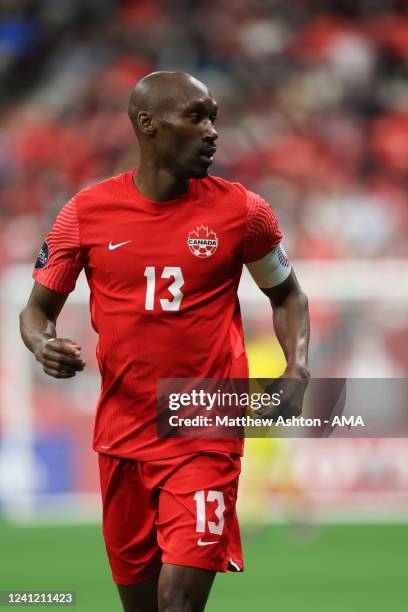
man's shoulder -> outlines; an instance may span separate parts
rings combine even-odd
[[[216,195],[223,192],[231,196],[230,200],[234,203],[241,205],[248,216],[250,216],[266,207],[272,209],[272,205],[268,202],[260,195],[248,189],[240,183],[236,182],[231,182],[222,178],[214,176],[209,176],[204,179],[207,184],[207,189],[211,191]]]
[[[221,191],[227,191],[233,194],[238,194],[242,196],[246,196],[247,191],[244,186],[239,183],[234,182],[220,177],[210,174],[204,178],[206,179],[201,179],[202,182],[206,184],[208,188]]]
[[[115,196],[119,196],[121,191],[127,189],[126,184],[127,177],[132,171],[128,171],[115,176],[104,179],[94,184],[89,185],[77,192],[73,198],[78,204],[94,203],[92,202],[100,203],[105,197],[110,199]]]
[[[247,189],[241,184],[237,182],[232,182],[220,177],[212,175],[208,175],[205,179],[201,179],[201,180],[209,190],[227,193],[240,199],[246,200],[247,195]]]

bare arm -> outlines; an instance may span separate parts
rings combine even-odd
[[[280,406],[267,408],[260,416],[275,418],[281,416],[288,418],[299,415],[302,411],[303,398],[310,375],[308,369],[308,349],[310,328],[309,321],[308,303],[306,295],[302,291],[292,269],[289,276],[281,283],[271,288],[261,290],[269,297],[272,307],[274,328],[279,342],[285,354],[287,365],[282,375],[267,387],[268,393],[279,393],[281,397]]]
[[[85,365],[81,358],[81,347],[76,343],[68,339],[57,338],[56,325],[57,319],[65,303],[68,296],[51,290],[36,282],[35,283],[27,304],[20,314],[20,330],[23,341],[29,350],[33,352],[37,360],[42,364],[44,372],[56,378],[70,378],[83,369]]]
[[[273,288],[261,290],[269,297],[273,311],[273,322],[276,335],[286,357],[287,365],[283,376],[289,377],[309,379],[308,368],[308,350],[310,331],[308,304],[307,297],[301,289],[295,275],[293,269],[287,279]]]

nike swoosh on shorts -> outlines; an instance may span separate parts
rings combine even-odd
[[[197,545],[200,546],[205,546],[213,544],[215,544],[219,543],[219,541],[215,541],[203,542],[200,537],[200,539],[197,541]]]

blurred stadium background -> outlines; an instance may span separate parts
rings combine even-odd
[[[285,233],[285,244],[310,299],[312,324],[311,367],[315,377],[407,377],[408,368],[408,192],[408,4],[402,0],[179,0],[1,0],[0,5],[0,292],[0,589],[75,589],[80,610],[119,610],[119,605],[110,579],[98,522],[100,514],[96,460],[90,445],[99,378],[94,357],[95,338],[90,329],[85,282],[80,282],[61,318],[60,332],[81,342],[89,367],[73,381],[47,380],[19,340],[17,316],[31,288],[30,270],[46,233],[61,206],[81,187],[135,166],[138,152],[126,114],[128,92],[138,78],[155,69],[182,69],[207,82],[221,105],[219,151],[212,173],[243,183],[272,202]],[[247,572],[241,577],[220,575],[208,606],[209,612],[281,609],[323,612],[407,610],[408,443],[405,439],[325,440],[284,440],[248,440],[241,487],[240,508],[246,546]],[[278,376],[284,362],[272,333],[268,303],[245,276],[241,290],[252,376]]]

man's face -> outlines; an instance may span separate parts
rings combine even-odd
[[[169,169],[176,176],[180,178],[202,178],[207,176],[209,167],[212,163],[216,148],[215,142],[218,137],[214,124],[217,114],[217,105],[211,94],[207,91],[194,88],[190,93],[181,95],[180,100],[173,99],[161,112],[157,119],[157,131],[155,137],[155,149],[161,166]]]

